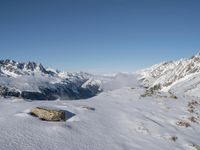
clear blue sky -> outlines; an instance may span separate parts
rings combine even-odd
[[[146,67],[164,60],[172,60],[191,56],[200,50],[200,0],[0,0],[0,58],[5,59],[7,58],[19,61],[24,61],[31,60],[42,63],[46,66],[57,68],[61,70],[78,71],[107,72],[120,71],[133,71],[140,68]]]

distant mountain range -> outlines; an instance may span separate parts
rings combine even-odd
[[[0,95],[4,97],[14,97],[26,99],[37,100],[51,100],[62,99],[69,100],[90,98],[98,94],[104,90],[110,90],[119,88],[127,85],[131,86],[132,78],[138,79],[139,84],[149,89],[158,91],[174,93],[182,93],[194,96],[198,96],[200,88],[200,53],[190,58],[173,61],[165,62],[158,64],[146,69],[140,70],[133,74],[126,74],[120,73],[115,75],[109,76],[105,76],[101,75],[97,76],[83,72],[76,73],[62,72],[57,70],[51,69],[46,69],[42,64],[38,64],[34,62],[25,62],[27,63],[12,61],[14,60],[0,60]]]
[[[30,62],[24,63],[11,60],[0,60],[0,95],[6,97],[17,97],[26,99],[39,100],[46,100],[65,99],[69,100],[76,99],[80,99],[92,97],[101,92],[100,85],[100,81],[94,79],[92,75],[87,73],[82,72],[78,73],[72,73],[56,71],[52,69],[48,69],[44,68],[42,64],[38,64],[34,62]]]

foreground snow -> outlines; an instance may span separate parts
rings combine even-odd
[[[0,149],[11,150],[39,150],[43,149],[48,150],[63,150],[61,149],[73,150],[142,150],[146,149],[151,150],[164,150],[183,149],[187,150],[192,149],[192,145],[200,145],[200,130],[198,114],[200,111],[198,104],[194,109],[192,113],[188,111],[188,103],[194,100],[193,98],[181,95],[177,95],[178,99],[155,96],[141,98],[140,95],[144,93],[144,89],[136,84],[132,86],[119,88],[104,92],[95,97],[86,100],[68,101],[34,101],[30,102],[22,100],[12,99],[14,100],[2,99],[0,102]],[[65,122],[48,122],[42,121],[37,118],[28,115],[29,110],[37,106],[48,106],[70,111],[76,115],[67,121]],[[191,125],[187,128],[176,125],[180,120],[185,120]],[[196,117],[198,122],[191,122],[186,119],[192,116]],[[90,110],[85,106],[95,108],[95,110]],[[195,101],[200,102],[197,98]]]

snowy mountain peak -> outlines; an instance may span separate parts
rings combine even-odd
[[[186,78],[190,77],[188,76],[193,76],[200,73],[200,52],[192,57],[187,59],[182,59],[175,61],[164,62],[146,69],[139,71],[139,74],[141,74],[143,82],[143,84],[147,87],[152,87],[156,85],[160,85],[161,89],[165,89],[169,90],[172,86],[180,80]]]
[[[0,96],[5,96],[19,97],[27,99],[55,100],[56,99],[75,99],[86,98],[94,96],[100,92],[101,92],[99,83],[94,79],[94,82],[89,82],[92,75],[83,72],[77,73],[61,72],[56,70],[44,68],[42,64],[34,62],[28,61],[30,62],[17,62],[13,60],[8,59],[4,60],[0,60]]]
[[[31,61],[24,63],[26,62],[17,62],[13,60],[7,59],[5,60],[0,60],[0,71],[1,75],[6,76],[15,77],[25,75],[35,74],[37,73],[48,74],[53,75],[54,73],[50,71],[48,71],[44,68],[42,64],[39,64],[35,62],[31,62]]]

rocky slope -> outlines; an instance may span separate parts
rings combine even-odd
[[[199,54],[187,59],[183,59],[176,61],[171,61],[158,64],[146,69],[139,71],[138,73],[142,76],[141,81],[142,81],[144,86],[148,88],[152,88],[163,91],[172,91],[179,92],[177,91],[186,92],[198,88],[200,81],[199,75],[200,73],[200,54]]]

